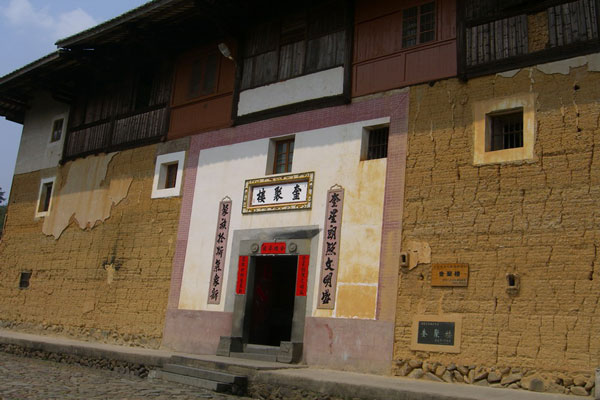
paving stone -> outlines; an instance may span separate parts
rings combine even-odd
[[[140,400],[144,399],[169,400],[211,399],[218,400],[247,400],[250,398],[220,394],[190,386],[168,382],[156,379],[143,379],[135,376],[133,371],[127,374],[121,374],[113,371],[98,369],[76,365],[22,357],[0,352],[0,400],[35,400],[58,399],[64,400],[85,399],[91,400],[112,399]]]

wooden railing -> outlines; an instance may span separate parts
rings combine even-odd
[[[68,132],[64,149],[63,161],[96,153],[112,151],[141,144],[157,141],[167,134],[169,109],[165,104],[148,109],[144,112],[124,115],[76,127]]]

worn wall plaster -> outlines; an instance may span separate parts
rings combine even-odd
[[[600,153],[594,150],[600,143],[600,119],[598,103],[598,72],[589,72],[595,56],[585,57],[587,68],[581,59],[567,60],[559,65],[570,65],[569,76],[535,68],[523,70],[511,78],[489,76],[472,79],[465,83],[452,79],[439,82],[433,87],[422,85],[411,88],[405,203],[403,225],[404,238],[430,243],[432,263],[468,263],[470,267],[469,285],[463,288],[437,288],[430,285],[430,268],[419,266],[401,276],[398,292],[395,359],[419,358],[449,364],[527,367],[539,370],[591,371],[600,363],[600,343],[593,338],[599,327],[598,295],[600,279],[598,267],[600,175]],[[472,110],[474,103],[502,98],[531,91],[538,94],[535,104],[536,131],[534,148],[535,160],[528,163],[506,163],[478,166],[472,164],[474,121]],[[427,315],[461,314],[463,318],[461,353],[452,356],[433,353],[416,353],[410,350],[412,316],[419,313]],[[519,275],[521,288],[517,294],[506,293],[508,272]]]
[[[431,263],[431,248],[429,243],[412,240],[408,240],[404,247],[409,255],[409,269],[414,269],[417,265],[422,264],[426,264]]]
[[[133,179],[124,177],[113,178],[108,182],[104,181],[110,162],[117,153],[111,153],[104,155],[93,156],[74,161],[65,167],[66,171],[57,178],[57,188],[53,196],[53,206],[51,212],[45,218],[42,230],[44,234],[54,236],[57,240],[70,223],[74,220],[81,229],[92,228],[99,222],[103,221],[110,217],[112,207],[117,204],[126,197],[130,186]]]

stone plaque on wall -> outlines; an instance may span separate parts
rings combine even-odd
[[[219,206],[217,218],[217,225],[213,255],[213,259],[211,267],[210,282],[210,287],[208,297],[208,304],[219,304],[220,302],[224,272],[224,268],[231,211],[231,200],[227,198],[219,202]]]
[[[413,350],[460,353],[461,329],[461,315],[418,315],[413,318],[411,348]]]
[[[431,286],[454,287],[463,287],[468,286],[469,268],[469,264],[432,264],[431,275]]]
[[[322,309],[334,309],[337,284],[338,265],[341,237],[341,227],[344,193],[344,189],[338,186],[332,188],[327,192],[325,220],[323,238],[322,261],[319,285],[319,296],[317,308]]]

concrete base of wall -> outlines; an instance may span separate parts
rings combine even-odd
[[[316,365],[339,369],[385,374],[389,374],[391,370],[393,349],[394,331],[394,326],[393,322],[366,320],[331,318],[320,318],[310,317],[306,318],[303,361],[309,365]]]
[[[232,322],[232,313],[220,312],[183,310],[167,310],[163,338],[162,347],[170,350],[195,354],[216,354],[219,343],[220,336],[231,336]]]

